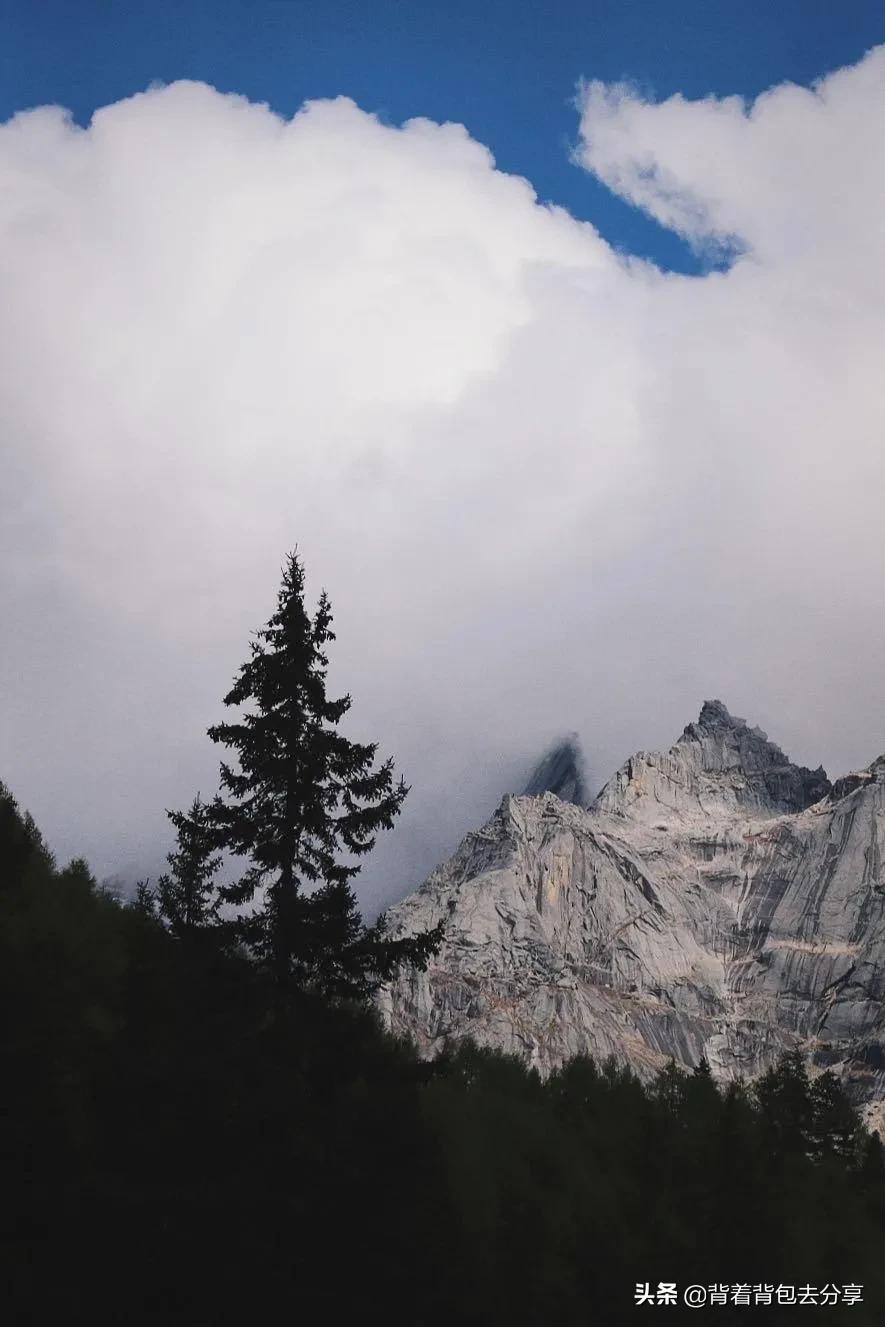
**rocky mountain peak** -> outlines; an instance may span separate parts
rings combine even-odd
[[[795,765],[761,728],[749,726],[744,719],[732,715],[721,700],[709,700],[704,702],[697,722],[688,725],[670,753],[688,756],[700,776],[717,777],[736,794],[736,802],[743,807],[782,814],[802,811],[829,793],[831,785],[822,767],[813,770]]]
[[[707,732],[720,732],[747,728],[746,721],[742,718],[732,715],[725,704],[720,699],[704,700],[697,722],[687,725],[684,735],[690,734],[699,730]],[[754,729],[758,733],[762,732],[758,729]],[[766,734],[761,734],[764,739]]]
[[[640,752],[625,763],[600,794],[595,805],[601,810],[643,818],[749,813],[766,817],[803,811],[829,793],[831,785],[822,767],[813,770],[795,765],[761,728],[749,726],[743,718],[732,715],[722,700],[705,700],[697,721],[690,723],[667,753]]]
[[[577,734],[573,734],[551,747],[535,768],[523,791],[522,796],[536,797],[548,792],[554,793],[560,800],[580,806],[586,806],[589,799],[584,777],[584,759]]]
[[[378,993],[378,1006],[389,1027],[409,1035],[428,1056],[465,1037],[523,1057],[545,1074],[576,1054],[615,1058],[648,1077],[674,1058],[688,1068],[705,1056],[717,1076],[752,1078],[786,1049],[799,1049],[817,1069],[830,1068],[844,1077],[855,1099],[885,1113],[885,756],[831,786],[824,773],[797,766],[761,730],[730,714],[722,701],[708,701],[667,753],[639,752],[625,763],[589,809],[562,800],[581,770],[573,738],[547,752],[522,797],[506,797],[496,814],[415,892],[387,913],[392,935],[417,934],[442,922],[444,944],[425,970],[405,969]]]

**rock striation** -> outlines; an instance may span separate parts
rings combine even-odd
[[[546,790],[536,795],[506,796],[488,824],[468,835],[452,858],[388,914],[387,925],[398,936],[444,923],[444,944],[425,972],[404,971],[378,994],[380,1011],[390,1028],[410,1036],[428,1057],[449,1041],[464,1038],[520,1055],[544,1074],[574,1054],[612,1055],[648,1076],[673,1059],[689,1067],[705,1055],[719,1077],[753,1077],[787,1048],[800,1047],[814,1065],[839,1071],[858,1100],[874,1104],[885,1099],[885,755],[866,769],[831,784],[823,771],[796,767],[762,731],[731,715],[721,701],[709,701],[666,754],[641,752],[626,761],[587,809]]]

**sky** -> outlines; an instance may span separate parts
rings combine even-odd
[[[806,84],[856,59],[885,38],[885,16],[879,0],[741,0],[741,4],[712,0],[492,0],[350,0],[166,0],[0,0],[0,120],[33,105],[60,104],[85,126],[96,109],[123,99],[157,81],[196,80],[268,105],[288,118],[307,100],[345,95],[392,125],[416,116],[459,123],[492,151],[500,170],[527,177],[541,200],[554,202],[595,225],[611,244],[675,270],[699,271],[698,258],[678,235],[654,222],[569,161],[577,133],[572,99],[579,80],[592,77],[610,83],[628,80],[659,101],[679,92],[692,99],[737,93],[750,98],[785,80]]]
[[[578,730],[596,787],[635,749],[668,746],[708,697],[719,696],[804,762],[839,774],[885,751],[883,564],[885,235],[885,16],[878,5],[845,3],[451,5],[7,3],[0,71],[0,613],[0,776],[34,814],[61,860],[83,853],[103,877],[154,874],[169,844],[164,809],[216,791],[218,753],[205,736],[254,631],[272,612],[283,554],[298,544],[314,596],[325,585],[337,618],[331,684],[354,695],[351,733],[393,755],[412,789],[402,819],[364,869],[360,894],[368,912],[406,892],[519,782],[554,737]]]

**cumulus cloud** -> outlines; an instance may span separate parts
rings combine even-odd
[[[538,202],[527,182],[504,174],[461,126],[418,120],[392,128],[343,99],[307,104],[292,120],[196,83],[157,88],[99,111],[85,130],[55,107],[24,113],[0,128],[0,434],[3,444],[0,598],[4,622],[0,770],[64,856],[84,851],[101,872],[153,870],[167,840],[162,808],[214,790],[217,754],[203,734],[254,630],[271,612],[282,555],[297,542],[314,592],[325,584],[336,612],[335,685],[354,692],[353,731],[395,755],[413,789],[403,821],[364,874],[367,907],[403,892],[527,769],[555,733],[580,729],[597,783],[635,746],[669,743],[707,695],[719,694],[807,762],[840,770],[885,750],[882,481],[885,410],[881,381],[885,103],[885,47],[812,89],[778,87],[756,101],[645,102],[628,88],[585,85],[576,158],[606,184],[699,247],[729,247],[731,267],[690,279],[615,254],[591,226]]]

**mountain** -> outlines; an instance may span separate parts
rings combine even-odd
[[[547,792],[555,793],[561,800],[585,807],[589,800],[584,774],[584,762],[579,741],[575,733],[564,740],[554,745],[536,766],[523,792],[523,796],[535,797]]]
[[[885,1090],[885,757],[832,785],[823,771],[798,767],[760,730],[731,715],[721,701],[709,701],[668,752],[633,755],[586,809],[551,793],[506,797],[487,825],[468,835],[452,858],[388,915],[388,926],[399,936],[444,922],[445,941],[425,972],[405,971],[378,996],[388,1026],[413,1038],[427,1056],[464,1037],[520,1055],[544,1074],[574,1054],[613,1055],[647,1077],[673,1059],[689,1067],[705,1056],[718,1077],[753,1077],[786,1049],[799,1047],[815,1065],[839,1071],[859,1101],[883,1101]]]

